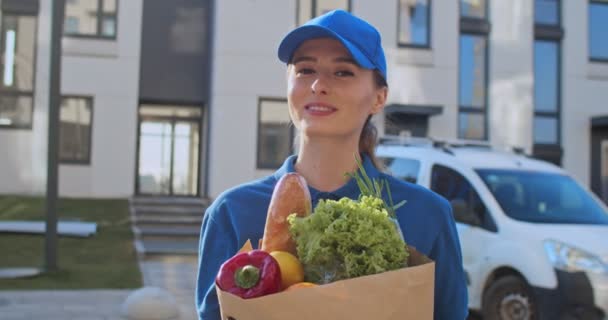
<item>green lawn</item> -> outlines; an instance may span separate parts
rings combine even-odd
[[[89,238],[58,237],[57,259],[58,271],[27,279],[0,279],[0,289],[79,289],[106,288],[110,289],[137,288],[142,287],[142,277],[138,265],[129,218],[128,201],[124,199],[108,200],[86,199],[61,199],[58,203],[58,220],[77,220],[97,223],[97,233]],[[0,268],[25,267],[43,267],[45,258],[45,235],[23,235],[0,233]],[[44,198],[5,196],[0,196],[0,220],[45,220],[45,205]]]

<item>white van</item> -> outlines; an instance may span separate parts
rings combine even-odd
[[[560,168],[550,163],[532,159],[520,153],[496,150],[487,145],[471,144],[467,142],[447,143],[423,139],[411,139],[391,139],[381,143],[377,149],[377,156],[384,161],[388,172],[401,179],[422,185],[445,197],[452,205],[461,244],[468,288],[470,309],[483,316],[483,320],[502,319],[608,319],[608,209],[602,202]]]

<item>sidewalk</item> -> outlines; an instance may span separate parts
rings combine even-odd
[[[124,320],[121,314],[121,307],[126,298],[133,290],[38,290],[34,291],[0,291],[0,320],[27,320],[34,319],[57,320]],[[196,256],[160,256],[145,259],[139,263],[143,274],[144,285],[163,288],[169,291],[175,298],[178,303],[180,312],[180,320],[196,320],[197,316],[194,306],[194,293],[196,277]]]

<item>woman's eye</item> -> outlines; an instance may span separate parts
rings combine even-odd
[[[297,70],[297,74],[302,74],[307,75],[305,74],[310,74],[314,73],[314,70],[310,68],[301,68]]]
[[[337,71],[335,74],[336,76],[341,77],[353,76],[354,74],[353,72],[346,70],[340,70],[342,71]]]

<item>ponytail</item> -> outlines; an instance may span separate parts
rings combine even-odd
[[[376,168],[381,169],[382,165],[380,161],[375,154],[375,150],[377,142],[378,135],[376,126],[371,122],[371,114],[367,119],[364,125],[360,136],[359,143],[359,152],[369,157],[373,164]]]
[[[366,120],[361,133],[359,141],[359,152],[369,157],[373,164],[377,169],[382,169],[383,165],[380,160],[376,157],[375,152],[376,144],[377,146],[378,132],[376,126],[370,121],[372,116],[370,115]],[[375,69],[374,76],[375,83],[378,88],[387,87],[389,86],[383,76]]]

